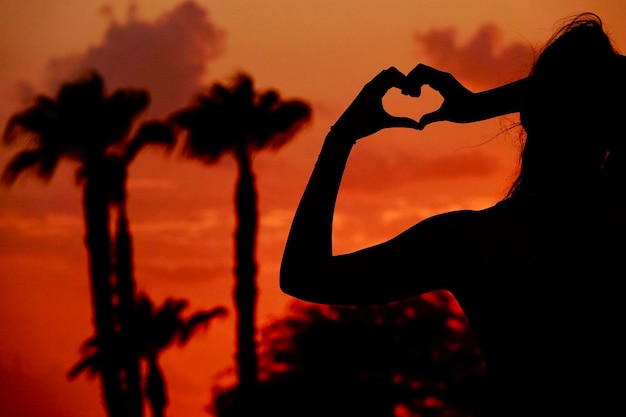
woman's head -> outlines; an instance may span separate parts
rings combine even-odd
[[[616,51],[598,16],[588,13],[575,17],[560,29],[547,44],[538,57],[531,71],[529,87],[520,110],[520,119],[527,138],[522,152],[520,175],[512,188],[512,192],[541,183],[556,183],[567,186],[596,177],[600,178],[607,156],[622,153],[626,139],[626,127],[622,121],[626,113],[626,59]]]

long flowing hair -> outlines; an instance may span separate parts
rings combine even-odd
[[[617,187],[624,188],[626,165],[623,160],[626,124],[620,121],[626,114],[626,57],[619,54],[599,17],[592,13],[584,13],[570,19],[558,29],[542,49],[530,72],[530,84],[520,111],[520,120],[525,142],[520,157],[520,170],[507,195],[511,197],[529,192],[536,193],[556,187],[574,190],[584,185],[600,182],[613,188]]]

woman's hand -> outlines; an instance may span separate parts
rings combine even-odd
[[[414,97],[419,97],[421,93],[421,87],[426,84],[440,93],[444,100],[440,108],[430,113],[424,114],[419,121],[419,129],[423,129],[427,125],[434,122],[443,121],[448,121],[460,123],[466,123],[475,121],[476,108],[474,100],[475,94],[470,91],[461,84],[455,77],[450,74],[419,63],[406,77],[406,87],[402,89],[402,93]]]
[[[492,89],[477,93],[473,93],[462,85],[455,77],[450,74],[419,63],[406,77],[405,85],[401,93],[415,97],[419,97],[421,93],[421,87],[426,84],[440,93],[444,100],[440,108],[430,113],[424,114],[418,122],[419,130],[431,123],[441,121],[448,121],[458,123],[467,123],[480,121],[519,111],[525,94],[528,89],[530,78],[521,79]]]
[[[388,90],[395,87],[402,89],[408,87],[406,76],[394,67],[391,67],[382,71],[366,84],[361,91],[333,126],[332,131],[336,132],[347,139],[355,141],[389,127],[402,127],[420,129],[419,123],[410,118],[393,116],[387,113],[383,107],[382,100]]]

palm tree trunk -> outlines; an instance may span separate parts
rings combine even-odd
[[[133,258],[132,238],[130,233],[124,199],[118,206],[118,219],[116,233],[116,263],[115,267],[116,275],[116,290],[118,298],[118,305],[120,332],[120,343],[122,350],[122,365],[126,398],[129,415],[133,417],[142,417],[143,413],[140,373],[140,349],[137,338],[138,332],[137,301],[133,269]]]
[[[236,256],[236,281],[234,295],[237,314],[237,335],[238,339],[236,356],[238,368],[238,407],[242,416],[249,416],[253,414],[258,374],[258,361],[256,353],[255,328],[255,312],[257,292],[256,282],[257,267],[255,249],[257,229],[257,196],[255,180],[251,165],[251,156],[244,147],[238,147],[236,155],[239,169],[236,190],[236,229],[235,234]]]
[[[166,408],[168,404],[168,398],[166,385],[163,373],[158,363],[158,354],[153,354],[148,356],[148,367],[146,387],[146,393],[152,412],[152,417],[164,417]]]
[[[109,227],[109,217],[106,182],[103,167],[99,164],[92,164],[88,169],[83,198],[83,207],[85,218],[85,243],[87,247],[89,266],[94,323],[99,350],[101,354],[101,378],[104,402],[110,417],[125,416],[119,368],[115,355],[116,347],[111,277],[111,253]]]

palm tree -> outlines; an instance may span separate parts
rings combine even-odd
[[[160,353],[175,343],[181,346],[185,345],[200,327],[206,327],[212,319],[226,314],[226,309],[222,307],[216,307],[210,310],[198,311],[185,319],[181,315],[188,305],[186,300],[167,298],[159,308],[155,309],[151,300],[145,295],[141,295],[139,302],[140,339],[143,343],[141,351],[144,359],[147,363],[147,375],[145,385],[145,393],[151,408],[153,417],[163,417],[165,408],[168,403],[167,389],[159,361]]]
[[[115,245],[114,268],[115,274],[114,291],[117,297],[117,316],[119,328],[120,357],[123,374],[127,405],[130,415],[137,417],[143,416],[142,397],[140,383],[140,353],[138,349],[137,335],[139,328],[138,320],[136,287],[134,275],[132,238],[130,231],[127,210],[127,182],[128,168],[139,152],[148,145],[161,147],[168,151],[172,149],[175,143],[175,135],[169,125],[156,121],[150,121],[142,124],[133,138],[126,142],[122,152],[109,157],[109,161],[110,199],[112,204],[117,210],[117,224],[115,232]]]
[[[114,291],[117,295],[118,302],[116,308],[117,313],[119,357],[122,374],[125,398],[125,404],[131,417],[143,417],[143,404],[141,390],[141,375],[140,356],[136,334],[139,326],[137,318],[136,287],[134,277],[132,242],[125,205],[119,206],[117,223],[115,233],[115,278]]]
[[[91,293],[96,336],[100,352],[102,389],[105,404],[110,416],[117,417],[127,415],[124,404],[120,365],[116,359],[116,344],[112,278],[111,239],[109,232],[109,184],[107,162],[109,151],[122,143],[128,136],[136,119],[149,105],[149,96],[146,91],[134,89],[118,89],[108,96],[105,91],[103,78],[96,71],[91,71],[76,80],[62,84],[54,98],[44,95],[38,96],[32,105],[12,116],[5,127],[4,142],[11,145],[21,138],[27,143],[27,149],[21,151],[8,162],[2,177],[4,183],[10,185],[24,172],[33,171],[41,179],[48,180],[52,177],[60,159],[67,159],[78,163],[77,175],[83,190],[82,204],[85,221],[85,242],[88,254]]]
[[[235,302],[237,313],[237,357],[240,401],[241,406],[251,406],[258,375],[258,368],[255,335],[256,278],[257,268],[255,251],[257,228],[257,192],[252,164],[254,154],[264,149],[278,149],[292,139],[311,117],[311,110],[308,104],[299,100],[282,101],[277,91],[271,90],[261,93],[255,91],[252,78],[248,74],[241,73],[236,76],[232,85],[217,83],[197,95],[191,105],[171,115],[171,121],[186,133],[183,148],[184,155],[207,164],[213,164],[226,154],[230,154],[235,158],[238,168],[238,175],[235,194],[236,216],[235,245],[236,249],[235,262]]]
[[[185,318],[181,315],[188,306],[187,300],[170,298],[166,299],[160,307],[155,308],[151,299],[145,294],[140,294],[137,300],[137,331],[136,335],[137,349],[140,356],[146,363],[147,371],[143,379],[144,394],[149,404],[153,417],[163,417],[168,401],[167,388],[163,371],[159,362],[160,354],[166,349],[174,344],[182,346],[189,342],[190,338],[201,328],[206,328],[212,319],[223,316],[227,313],[225,308],[219,306],[209,310],[200,310]],[[96,338],[92,337],[85,342],[82,347],[83,359],[74,366],[67,375],[71,379],[76,378],[81,372],[86,372],[92,377],[101,372],[102,368],[100,347]]]

